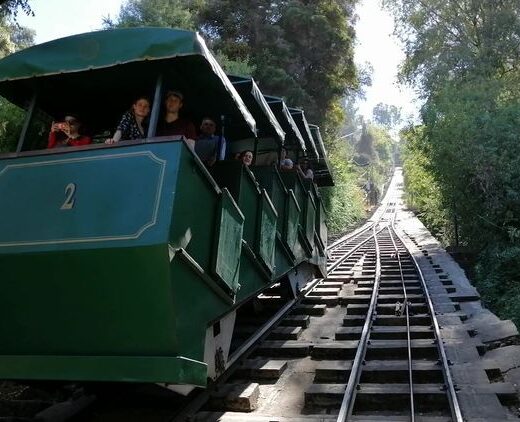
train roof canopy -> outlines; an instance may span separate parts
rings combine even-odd
[[[313,124],[309,124],[310,130],[315,141],[315,144],[318,150],[319,154],[319,158],[314,167],[315,181],[318,186],[333,186],[334,183],[330,166],[328,161],[327,156],[326,150],[321,135],[320,130],[318,126]]]
[[[280,98],[272,96],[264,96],[268,104],[279,122],[281,123],[282,127],[286,134],[285,143],[286,146],[297,145],[304,151],[306,151],[306,145],[297,124],[293,118],[289,109],[283,100]]]
[[[175,29],[146,27],[115,29],[81,34],[55,40],[22,50],[0,60],[0,94],[23,108],[32,97],[34,92],[39,92],[38,107],[50,114],[56,113],[59,106],[82,113],[80,101],[89,102],[93,94],[101,91],[106,95],[97,99],[99,103],[115,103],[114,97],[126,96],[130,99],[143,92],[143,86],[151,86],[152,94],[158,74],[163,74],[164,88],[181,90],[184,95],[185,109],[195,117],[226,115],[227,120],[236,133],[227,135],[238,138],[257,134],[255,121],[237,92],[211,53],[198,33]],[[77,104],[64,104],[64,98],[71,98],[70,92],[77,94]]]
[[[229,76],[230,79],[249,109],[252,113],[257,123],[258,137],[273,137],[283,144],[286,135],[255,81],[252,78],[236,76]]]
[[[295,108],[288,108],[291,114],[298,127],[306,145],[307,152],[310,157],[315,158],[320,158],[313,138],[307,121],[303,110]]]

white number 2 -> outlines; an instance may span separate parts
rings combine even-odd
[[[74,183],[70,183],[66,186],[65,190],[65,194],[66,198],[64,203],[63,204],[60,209],[63,210],[69,210],[73,208],[75,201],[74,196],[76,189],[76,184]]]

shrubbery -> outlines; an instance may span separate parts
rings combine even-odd
[[[385,0],[385,4],[395,13],[399,31],[406,49],[406,59],[402,69],[402,78],[420,88],[424,101],[421,126],[408,129],[404,134],[404,163],[407,200],[430,229],[446,244],[457,244],[473,250],[478,255],[475,282],[485,301],[499,316],[520,322],[520,58],[518,52],[518,40],[520,36],[520,19],[517,0],[494,2],[482,0],[462,0],[455,2],[432,0],[427,4],[418,0]]]

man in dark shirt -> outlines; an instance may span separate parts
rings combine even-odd
[[[214,165],[216,161],[225,159],[226,141],[222,135],[219,136],[215,135],[216,129],[216,123],[211,117],[205,117],[202,121],[200,128],[200,134],[195,144],[195,151],[203,163],[208,167],[210,167]]]
[[[183,105],[183,94],[177,91],[169,91],[166,96],[165,102],[166,112],[164,120],[158,125],[157,136],[183,136],[188,140],[188,144],[193,148],[197,136],[195,127],[191,121],[179,116],[179,112]]]

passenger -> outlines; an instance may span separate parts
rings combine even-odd
[[[212,167],[218,159],[218,161],[224,160],[226,148],[226,139],[221,135],[219,136],[215,135],[216,129],[216,123],[211,117],[205,117],[202,121],[200,128],[200,133],[195,144],[195,151],[203,163],[208,167]]]
[[[313,180],[314,176],[314,175],[309,162],[307,159],[303,159],[301,163],[295,166],[296,169],[303,179]]]
[[[282,147],[281,151],[280,168],[283,171],[293,170],[294,165],[293,161],[289,158],[288,159],[287,154],[288,152],[286,148]]]
[[[169,91],[166,95],[165,103],[166,111],[165,117],[163,121],[159,123],[157,131],[157,136],[184,136],[192,149],[194,148],[195,140],[197,137],[195,127],[192,122],[178,115],[183,105],[183,94],[177,91]]]
[[[136,99],[129,110],[123,114],[123,115],[112,138],[107,139],[104,143],[109,144],[116,143],[120,141],[129,140],[142,139],[146,137],[148,123],[146,119],[150,112],[150,102],[147,97],[141,96]]]
[[[253,152],[250,150],[245,150],[241,152],[239,158],[245,166],[249,167],[252,163],[253,159]]]
[[[52,122],[51,130],[49,135],[47,148],[51,148],[69,146],[79,146],[91,144],[92,140],[89,136],[81,135],[80,133],[81,123],[77,117],[72,115],[66,115],[63,122]]]

